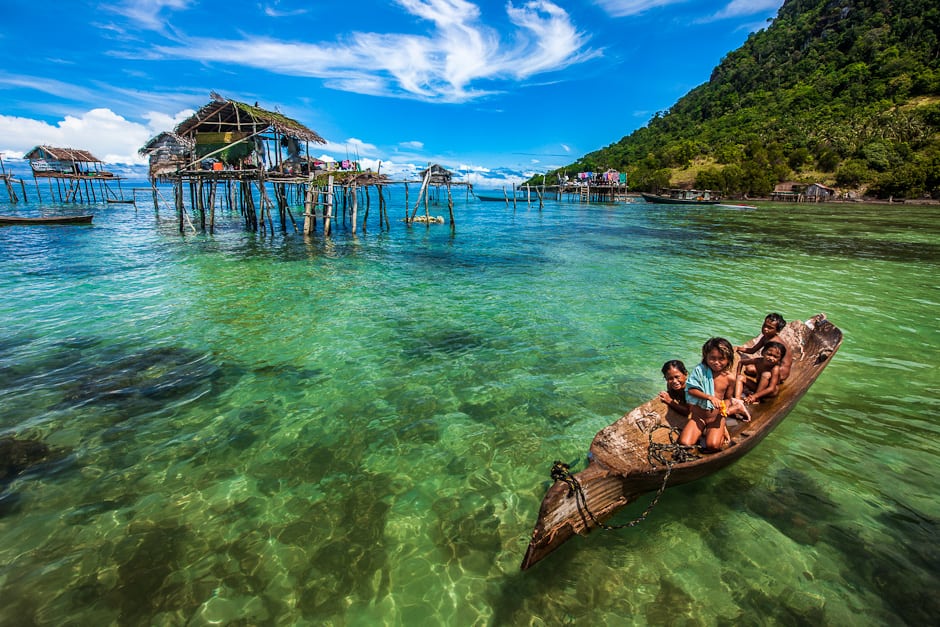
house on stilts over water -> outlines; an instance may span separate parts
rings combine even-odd
[[[86,150],[38,145],[23,156],[29,161],[40,202],[42,198],[39,180],[45,180],[48,184],[49,192],[52,199],[62,202],[84,202],[93,203],[119,199],[122,197],[120,186],[121,178],[101,168],[103,162]],[[112,185],[118,187],[116,193]]]
[[[239,212],[248,231],[274,232],[276,223],[285,233],[290,226],[307,234],[316,232],[318,218],[326,235],[337,222],[351,217],[351,228],[355,233],[360,194],[365,204],[364,228],[370,205],[369,188],[378,188],[380,229],[389,227],[382,186],[390,181],[385,176],[361,169],[351,162],[345,167],[337,168],[337,163],[316,159],[310,156],[311,144],[318,145],[327,143],[319,134],[283,114],[225,98],[213,92],[212,100],[170,132],[164,132],[151,139],[139,152],[150,159],[149,175],[154,186],[154,203],[158,205],[155,183],[159,179],[174,184],[173,200],[180,231],[215,230],[216,211]],[[294,212],[302,213],[302,226]]]

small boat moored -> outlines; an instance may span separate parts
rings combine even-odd
[[[0,225],[55,225],[78,224],[90,224],[94,218],[93,214],[87,215],[65,216],[44,216],[32,217],[10,216],[0,216]]]
[[[552,470],[553,484],[545,494],[521,568],[525,570],[544,558],[577,533],[583,535],[598,527],[610,529],[634,525],[648,514],[652,505],[635,521],[622,525],[606,525],[605,521],[643,494],[657,492],[654,503],[666,488],[706,477],[736,461],[752,449],[785,418],[818,377],[842,342],[842,331],[820,314],[804,322],[791,321],[780,334],[794,354],[790,375],[777,396],[750,407],[750,422],[727,421],[732,443],[720,452],[701,453],[695,448],[677,445],[678,434],[688,418],[672,410],[657,397],[634,409],[597,433],[590,447],[587,468],[575,474],[568,473],[566,466],[557,462]]]
[[[485,202],[511,202],[514,197],[511,195],[496,195],[480,194],[474,193],[474,196],[479,200]],[[525,201],[527,197],[517,194],[515,197],[515,201]]]
[[[642,197],[648,202],[659,204],[680,204],[703,205],[712,205],[720,203],[721,197],[720,193],[712,190],[678,189],[666,189],[664,194],[654,194],[641,192]]]

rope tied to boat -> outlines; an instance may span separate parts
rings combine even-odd
[[[660,424],[650,430],[649,437],[648,459],[651,465],[655,466],[654,460],[667,467],[662,483],[648,506],[638,517],[626,523],[615,525],[609,525],[599,520],[587,505],[585,493],[579,481],[570,471],[570,465],[556,460],[553,464],[551,471],[551,476],[554,481],[561,481],[569,485],[569,497],[572,493],[576,500],[576,505],[582,518],[589,517],[596,527],[609,531],[637,526],[646,519],[657,504],[665,489],[674,463],[682,463],[697,458],[696,447],[686,446],[678,444],[679,430],[664,424]],[[660,428],[670,429],[669,442],[661,444],[653,441],[653,433]],[[666,453],[671,453],[671,459],[666,459]]]

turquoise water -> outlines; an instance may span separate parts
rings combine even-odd
[[[126,205],[96,206],[93,227],[0,227],[0,404],[0,436],[41,439],[57,451],[54,459],[0,486],[0,625],[136,624],[535,625],[580,624],[925,624],[938,614],[938,455],[940,222],[936,207],[848,205],[763,205],[755,210],[637,204],[587,205],[547,202],[544,208],[470,202],[457,195],[455,232],[442,225],[404,227],[404,199],[391,200],[391,230],[380,231],[375,207],[366,232],[339,229],[333,238],[247,234],[233,215],[215,235],[179,235],[172,215]],[[525,574],[518,570],[555,459],[582,463],[594,433],[662,389],[659,365],[674,357],[693,364],[704,338],[721,334],[739,343],[755,335],[769,310],[797,320],[824,311],[845,333],[845,342],[826,371],[779,429],[741,462],[704,480],[670,490],[639,528],[575,538]],[[644,508],[641,501],[614,520],[628,520]],[[36,207],[2,205],[0,214]]]

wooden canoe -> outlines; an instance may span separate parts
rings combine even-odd
[[[509,202],[513,201],[514,197],[511,195],[503,196],[474,194],[477,199],[484,202]],[[516,202],[525,201],[527,197],[518,195],[515,197]]]
[[[544,558],[575,534],[585,535],[643,494],[696,480],[720,470],[745,455],[782,421],[818,377],[842,342],[842,331],[820,314],[805,322],[791,321],[781,334],[794,354],[791,372],[777,397],[749,407],[752,417],[750,422],[729,421],[732,444],[718,453],[697,453],[691,461],[662,463],[651,460],[649,453],[651,443],[669,446],[671,429],[658,426],[682,428],[687,418],[669,409],[658,397],[634,409],[612,424],[598,432],[591,445],[588,466],[566,481],[558,478],[545,494],[521,568],[525,570]],[[583,500],[571,484],[572,478],[580,488]]]
[[[715,205],[720,203],[720,199],[716,198],[707,199],[689,198],[684,198],[676,196],[666,196],[640,192],[642,197],[649,203],[662,204],[704,205]]]
[[[81,224],[91,224],[94,215],[78,215],[76,216],[56,216],[34,217],[4,216],[0,216],[0,225],[34,225]]]

